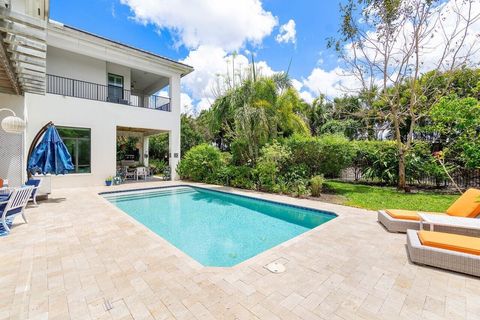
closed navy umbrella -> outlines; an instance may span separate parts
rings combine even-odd
[[[74,169],[71,156],[53,124],[51,124],[46,131],[42,140],[34,149],[28,161],[28,171],[32,174],[38,173],[43,174],[65,174]]]

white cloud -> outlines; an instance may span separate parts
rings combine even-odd
[[[361,87],[360,83],[353,77],[347,74],[344,69],[337,67],[335,69],[328,71],[317,67],[313,69],[310,75],[303,82],[304,86],[308,88],[310,92],[317,94],[324,94],[329,97],[335,97],[354,92],[360,89]]]
[[[472,1],[470,16],[474,19],[469,26],[464,41],[462,39],[466,26],[466,19],[469,10],[468,5],[469,1],[449,0],[436,6],[432,10],[425,27],[419,31],[419,68],[421,73],[436,69],[447,70],[452,66],[454,56],[456,55],[456,60],[452,67],[457,68],[465,62],[471,66],[476,66],[480,60],[480,45],[478,40],[480,33],[480,1]],[[391,42],[391,48],[386,52],[379,53],[377,48],[382,48],[385,42],[380,32],[371,29],[371,25],[363,25],[368,39],[364,44],[363,50],[357,50],[356,54],[351,43],[347,44],[344,49],[348,57],[366,65],[370,62],[376,65],[382,65],[386,53],[389,58],[387,69],[387,75],[390,83],[395,82],[398,75],[402,76],[414,73],[415,56],[412,54],[408,63],[401,63],[405,61],[406,52],[413,52],[414,35],[414,27],[411,21],[407,21],[399,31],[397,35]],[[373,67],[371,77],[375,83],[384,78],[383,67],[378,68]],[[406,8],[421,0],[409,0],[401,3]],[[472,53],[468,62],[464,58]],[[371,69],[364,67],[365,72]],[[370,73],[365,78],[370,78]],[[403,71],[398,69],[404,67]]]
[[[177,0],[173,1],[163,0],[121,0],[121,3],[129,6],[136,20],[143,24],[152,23],[161,31],[167,29],[174,32],[178,38],[178,43],[190,48],[196,48],[203,45],[216,46],[229,51],[238,49],[248,42],[255,44],[261,43],[264,37],[270,35],[277,23],[277,18],[263,8],[260,0],[203,0],[199,1],[187,0]]]
[[[292,82],[292,86],[298,91],[300,92],[303,86],[303,83],[300,81],[296,79],[292,79],[291,82]]]
[[[296,43],[296,25],[295,20],[291,19],[285,24],[280,26],[279,33],[276,37],[276,41],[279,43],[288,43],[290,42],[294,44]]]
[[[462,33],[458,31],[463,29],[465,22],[461,19],[457,20],[458,16],[456,11],[461,12],[465,15],[466,9],[466,2],[450,0],[437,7],[437,11],[432,16],[429,25],[432,29],[431,36],[423,40],[420,56],[421,73],[437,68],[447,42],[446,36],[456,33],[456,37],[452,44],[459,44],[459,38]],[[316,66],[302,83],[309,93],[315,95],[324,94],[331,98],[357,92],[362,88],[360,81],[340,65],[332,70],[327,70],[322,67],[323,61],[321,53]],[[477,19],[470,27],[464,43],[459,52],[458,57],[464,56],[474,46],[473,54],[470,60],[470,65],[475,66],[480,60],[480,47],[478,39],[480,34],[480,20]],[[404,54],[404,45],[412,41],[412,26],[407,23],[401,36],[395,39],[395,45],[392,51],[388,74],[395,75],[398,71],[399,60]],[[376,46],[381,47],[381,39],[375,31],[368,31],[370,47]],[[381,59],[382,55],[375,54],[374,49],[369,49],[368,44],[364,49],[369,60]],[[471,17],[480,16],[480,1],[472,3]],[[448,68],[451,60],[454,50],[446,50],[447,57],[446,62],[441,68]],[[350,43],[345,46],[346,54],[353,58],[353,50]],[[378,71],[374,74],[373,81],[380,85],[379,79],[384,76]],[[363,59],[357,53],[357,59]],[[305,94],[306,99],[310,97]]]
[[[259,75],[267,77],[271,76],[276,73],[278,73],[278,71],[274,71],[268,64],[266,61],[258,61],[260,62],[255,62],[255,64],[256,70]]]
[[[193,101],[191,97],[186,93],[182,92],[180,95],[180,99],[181,113],[188,114],[193,114],[195,110],[193,105]]]
[[[235,58],[224,50],[218,47],[208,46],[200,46],[198,49],[190,51],[189,55],[181,62],[194,66],[194,71],[182,80],[183,87],[197,103],[195,107],[195,112],[198,113],[209,108],[215,99],[217,92],[223,88],[227,77],[231,79],[234,72],[233,69],[235,66],[235,80],[237,84],[243,76],[244,78],[250,65],[249,58],[242,54],[237,54]],[[276,72],[264,61],[259,61],[255,63],[257,73],[266,76],[272,75]]]
[[[210,109],[211,105],[213,102],[213,100],[211,100],[208,98],[203,98],[197,103],[196,108],[196,114],[198,114],[203,111],[206,110]]]
[[[228,55],[226,51],[218,47],[206,46],[200,46],[198,49],[190,51],[189,55],[183,60],[181,62],[194,66],[194,72],[186,77],[182,79],[182,83],[192,95],[193,98],[199,100],[203,98],[214,98],[214,90],[223,82],[222,77],[226,77],[227,73],[232,76],[232,56]],[[242,55],[237,55],[234,62],[237,67],[248,65],[248,59]]]
[[[299,94],[302,99],[306,102],[310,104],[312,103],[315,98],[309,91],[300,91]]]

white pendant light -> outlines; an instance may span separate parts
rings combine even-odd
[[[2,108],[0,111],[7,111],[11,112],[14,116],[8,116],[4,118],[1,122],[1,126],[3,130],[9,133],[18,134],[22,134],[26,128],[26,124],[24,120],[16,116],[15,112],[13,110],[6,108]]]

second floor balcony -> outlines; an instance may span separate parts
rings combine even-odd
[[[171,111],[170,98],[158,95],[145,95],[112,85],[106,85],[68,78],[55,75],[47,74],[47,80],[46,91],[47,93],[86,99],[126,105],[163,111]]]

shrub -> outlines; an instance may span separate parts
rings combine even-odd
[[[448,178],[444,170],[437,160],[433,157],[429,144],[425,142],[416,142],[413,146],[409,154],[407,154],[406,161],[406,174],[408,178],[415,180],[420,183],[424,177],[428,177],[436,180],[438,185],[446,179]],[[447,165],[447,169],[453,170],[453,167],[451,165]]]
[[[374,180],[391,184],[395,184],[398,178],[398,154],[396,142],[392,141],[357,141],[355,144],[355,148],[356,154],[353,163],[356,169],[359,170],[364,178]]]
[[[192,148],[186,153],[184,158],[180,162],[177,168],[177,172],[182,179],[186,179],[194,181],[212,183],[216,183],[219,169],[224,165],[221,153],[218,149],[208,144],[201,144]]]
[[[318,138],[313,137],[309,137],[297,135],[293,135],[284,141],[285,145],[291,150],[290,166],[303,165],[307,171],[307,175],[310,176],[319,171],[319,155],[320,147],[318,142]]]
[[[286,146],[281,145],[277,142],[273,142],[272,144],[266,146],[261,149],[261,156],[256,165],[255,171],[259,181],[259,189],[266,191],[273,191],[278,190],[278,181],[280,174],[284,172],[286,168],[285,167],[290,156],[290,152]]]
[[[308,180],[306,179],[299,179],[289,183],[287,186],[288,190],[288,193],[292,195],[292,196],[301,197],[307,196],[310,194],[310,190],[308,188]]]
[[[351,165],[355,152],[353,144],[349,140],[342,136],[338,135],[325,135],[319,138],[321,147],[320,153],[321,157],[320,162],[320,169],[318,173],[324,174],[325,176],[332,177],[338,177],[341,171]]]
[[[285,143],[292,152],[291,163],[295,165],[305,165],[308,177],[315,175],[322,174],[329,177],[338,177],[341,171],[351,165],[352,160],[354,156],[354,148],[352,143],[344,137],[339,135],[328,135],[330,134],[319,137],[308,137],[295,135],[285,140]]]
[[[353,162],[355,170],[362,173],[363,178],[394,185],[398,182],[398,154],[396,142],[392,141],[355,141],[356,155]],[[426,143],[417,141],[406,156],[406,173],[408,178],[419,181],[426,176],[442,181],[446,177],[441,167],[436,161],[431,153],[430,146]]]
[[[152,172],[152,174],[160,174],[164,172],[166,167],[168,166],[168,163],[166,161],[155,159],[150,159],[149,162],[149,166]]]
[[[254,174],[254,170],[250,167],[246,166],[230,166],[230,178],[229,185],[233,187],[254,190],[256,189],[256,182],[255,184],[256,179]]]
[[[316,197],[320,196],[322,189],[324,181],[325,180],[323,176],[319,175],[315,176],[310,179],[310,187],[311,195],[315,197]]]
[[[236,138],[231,144],[230,147],[232,155],[232,163],[238,165],[250,163],[249,155],[247,151],[248,149],[248,141],[245,140],[240,138]]]

